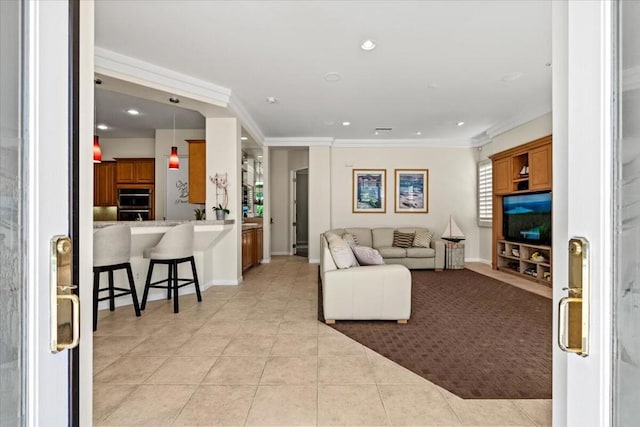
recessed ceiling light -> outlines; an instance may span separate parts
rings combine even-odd
[[[458,126],[462,126],[466,123],[464,121],[460,121],[455,124]]]
[[[134,109],[128,109],[127,112],[128,114],[132,115],[136,116],[134,115],[138,115],[141,113],[138,110]]]
[[[509,82],[514,81],[522,77],[524,73],[520,72],[511,72],[513,73],[508,73],[502,76],[501,81],[505,82]]]
[[[243,141],[247,141],[248,139],[249,138],[245,136],[241,136],[241,140]]]
[[[101,130],[106,130],[110,128],[107,125],[103,124],[99,124],[98,123],[97,128]]]
[[[363,41],[360,48],[366,51],[370,51],[374,49],[376,47],[376,43],[372,40],[370,39],[366,39],[368,40]]]
[[[169,100],[171,103],[178,104],[180,101],[180,99],[176,97],[173,97],[169,98]]]
[[[375,135],[379,135],[379,131],[375,131],[374,134]]]
[[[323,78],[327,82],[337,82],[341,80],[343,78],[342,77],[339,73],[335,72],[328,72],[330,73],[326,73]]]
[[[262,155],[258,155],[257,158],[260,159],[264,157]]]
[[[422,135],[421,134],[421,131],[418,131],[414,133],[418,136]]]
[[[273,97],[269,97],[265,100],[270,104],[274,104],[278,102],[277,98]]]
[[[342,122],[342,126],[345,126],[346,127],[351,125],[351,122],[347,121],[343,121],[345,122]]]

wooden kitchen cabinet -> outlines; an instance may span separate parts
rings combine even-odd
[[[155,159],[151,158],[118,158],[116,161],[116,177],[117,183],[136,184],[155,184]]]
[[[94,206],[117,206],[116,174],[116,162],[112,161],[103,161],[102,163],[94,164]]]
[[[206,198],[206,140],[187,140],[189,147],[189,202],[196,204],[205,204]]]
[[[260,264],[263,258],[263,231],[262,227],[244,229],[242,232],[242,269],[243,271],[253,266]]]

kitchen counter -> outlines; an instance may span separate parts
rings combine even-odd
[[[133,228],[148,227],[170,227],[181,224],[190,222],[194,224],[194,226],[210,226],[212,225],[223,226],[235,224],[235,220],[231,219],[229,220],[168,220],[134,221],[94,221],[94,229],[102,228],[113,225],[126,224]]]
[[[242,226],[242,231],[247,230],[259,228],[262,228],[262,224],[258,223],[243,223]]]
[[[213,247],[228,233],[233,229],[236,220],[164,220],[152,221],[94,221],[94,230],[114,225],[125,224],[131,226],[131,252],[130,259],[137,291],[140,297],[143,293],[149,260],[143,257],[144,250],[155,246],[166,232],[176,225],[187,223],[194,223],[194,254],[196,266],[202,290],[206,290],[213,282],[213,272],[211,259]],[[149,300],[166,299],[166,291],[159,289],[150,289]],[[126,276],[123,271],[115,271],[116,286],[128,286]],[[156,269],[153,279],[155,281],[166,277],[166,270]],[[125,298],[118,298],[115,305],[127,305],[131,303],[131,299]],[[182,276],[188,277],[191,275],[188,266],[180,266]],[[101,309],[108,307],[108,301],[104,301],[99,304]],[[192,293],[193,287],[185,288],[184,294]]]

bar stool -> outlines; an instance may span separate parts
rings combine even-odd
[[[144,257],[150,259],[141,308],[145,310],[149,289],[152,288],[158,288],[167,289],[167,300],[172,299],[172,290],[173,292],[174,313],[179,313],[178,289],[194,283],[198,302],[202,301],[193,252],[194,230],[193,224],[187,223],[178,225],[167,231],[157,245],[144,251]],[[151,282],[153,270],[156,264],[166,264],[168,267],[168,274],[167,278],[155,282]],[[185,262],[190,262],[192,273],[192,278],[178,278],[178,265]],[[165,281],[167,285],[162,285]]]
[[[130,263],[131,239],[131,231],[129,225],[115,225],[96,230],[93,237],[93,271],[94,275],[93,284],[94,293],[93,298],[93,331],[97,329],[98,318],[97,314],[99,301],[109,300],[109,311],[115,311],[115,298],[131,294],[136,317],[141,315]],[[130,289],[114,287],[113,272],[121,269],[126,269]],[[101,272],[108,272],[108,287],[100,288],[100,276]],[[100,292],[109,291],[108,296],[100,297]],[[121,291],[116,295],[115,291]]]

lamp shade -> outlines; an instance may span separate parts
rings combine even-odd
[[[101,163],[102,159],[101,148],[99,142],[99,136],[95,135],[94,134],[93,145],[93,162],[96,163]]]
[[[178,155],[177,148],[176,146],[172,146],[171,149],[171,153],[169,159],[169,163],[168,168],[171,170],[175,170],[179,169],[179,159]]]

